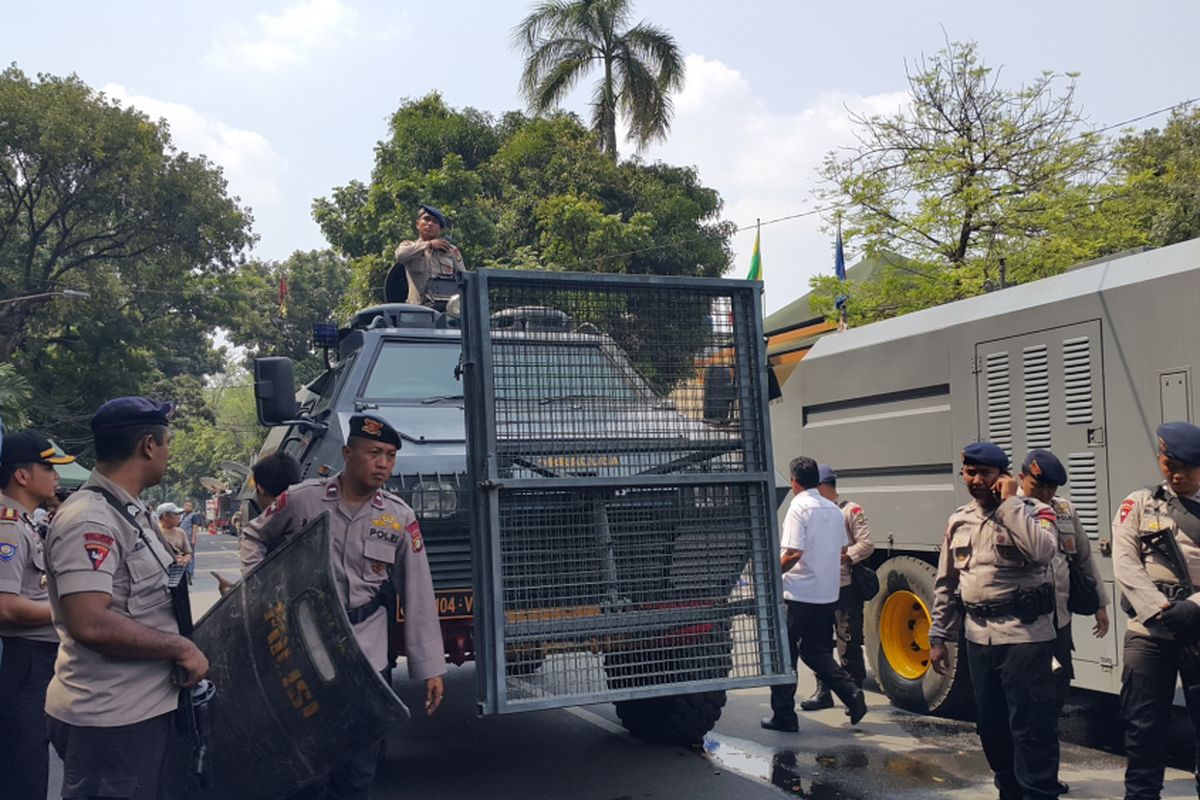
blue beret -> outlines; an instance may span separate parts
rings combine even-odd
[[[998,446],[990,442],[983,441],[969,444],[962,450],[962,458],[963,464],[968,464],[1005,469],[1009,467],[1009,460],[1007,454]]]
[[[819,477],[818,484],[826,484],[835,485],[837,480],[837,473],[830,466],[823,464],[818,464]]]
[[[447,229],[449,226],[446,216],[437,208],[430,205],[419,205],[419,211],[424,211],[430,216],[434,217],[439,223],[442,229]]]
[[[1022,472],[1035,478],[1038,482],[1060,486],[1066,485],[1068,481],[1067,472],[1061,462],[1051,451],[1044,449],[1035,449],[1028,453],[1022,465]]]
[[[105,402],[95,413],[91,419],[90,426],[93,433],[106,429],[139,425],[169,425],[174,412],[174,406],[168,402],[162,402],[143,397],[122,397]]]
[[[350,417],[348,438],[357,437],[364,438],[392,445],[399,449],[401,445],[401,440],[397,431],[385,420],[377,416],[365,414],[358,414]]]
[[[1178,421],[1161,424],[1157,430],[1157,434],[1160,451],[1163,455],[1191,466],[1200,466],[1200,427],[1186,422]]]

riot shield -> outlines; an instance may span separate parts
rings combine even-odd
[[[311,783],[409,717],[409,711],[362,654],[337,593],[329,561],[328,514],[324,514],[273,552],[196,624],[193,639],[210,660],[209,678],[216,686],[216,697],[207,707],[209,764],[204,777],[195,775],[193,738],[175,726],[168,750],[165,778],[166,798],[233,798],[263,800],[286,797]]]

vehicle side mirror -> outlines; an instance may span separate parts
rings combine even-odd
[[[297,411],[292,359],[285,357],[266,357],[254,359],[254,391],[257,415],[259,423],[266,426],[276,426],[295,419]]]
[[[714,366],[706,369],[703,381],[703,416],[706,421],[724,423],[732,421],[737,398],[737,394],[732,367]]]

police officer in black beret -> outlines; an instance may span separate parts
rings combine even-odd
[[[339,566],[338,595],[354,628],[355,638],[366,657],[390,684],[391,671],[388,656],[388,618],[396,597],[388,589],[403,592],[405,653],[410,677],[424,681],[426,693],[425,712],[429,717],[439,708],[444,692],[445,652],[432,580],[420,526],[411,507],[386,489],[401,442],[398,432],[382,417],[360,413],[350,418],[343,455],[345,470],[327,478],[308,480],[286,489],[268,508],[245,527],[239,548],[244,575],[263,559],[268,550],[304,528],[309,521],[329,511],[331,556]],[[366,800],[383,752],[384,739],[348,757],[326,777],[325,800]]]
[[[407,303],[435,306],[447,298],[429,291],[429,281],[434,278],[453,278],[466,270],[460,250],[442,236],[449,226],[448,218],[437,208],[430,205],[420,205],[415,225],[419,239],[403,241],[395,251],[395,264],[404,268],[408,282]]]
[[[1180,677],[1195,734],[1200,735],[1200,598],[1195,585],[1200,579],[1200,427],[1186,422],[1169,422],[1156,429],[1157,461],[1163,480],[1159,485],[1132,492],[1119,506],[1112,525],[1115,579],[1125,598],[1122,605],[1131,618],[1126,623],[1121,696],[1122,714],[1126,721],[1126,749],[1125,799],[1132,800],[1156,799],[1161,796],[1176,676]]]
[[[1028,503],[1017,495],[1018,484],[1008,472],[1008,454],[991,442],[977,442],[965,447],[962,454],[962,479],[974,502],[958,508],[950,518],[940,554],[929,635],[931,667],[941,675],[950,670],[950,652],[946,643],[956,641],[960,627],[959,595],[966,614],[962,627],[966,640],[957,651],[968,660],[976,708],[977,729],[1001,800],[1052,800],[1059,795],[1056,690],[1051,666],[1056,632],[1053,622],[1054,596],[1050,567],[1056,547],[1053,510],[1041,503]]]
[[[64,797],[118,797],[149,800],[156,797],[173,715],[182,689],[195,686],[207,675],[208,659],[180,630],[168,589],[168,570],[172,562],[141,493],[162,480],[169,460],[171,404],[142,397],[123,397],[104,403],[91,419],[97,464],[85,484],[58,508],[45,544],[50,601],[61,647],[45,700],[52,745],[65,762]]]

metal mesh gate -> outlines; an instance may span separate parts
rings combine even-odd
[[[470,480],[475,488],[474,539],[477,598],[476,631],[482,711],[492,713],[758,685],[788,673],[782,629],[764,359],[756,284],[738,281],[482,270],[467,276],[463,327]]]

